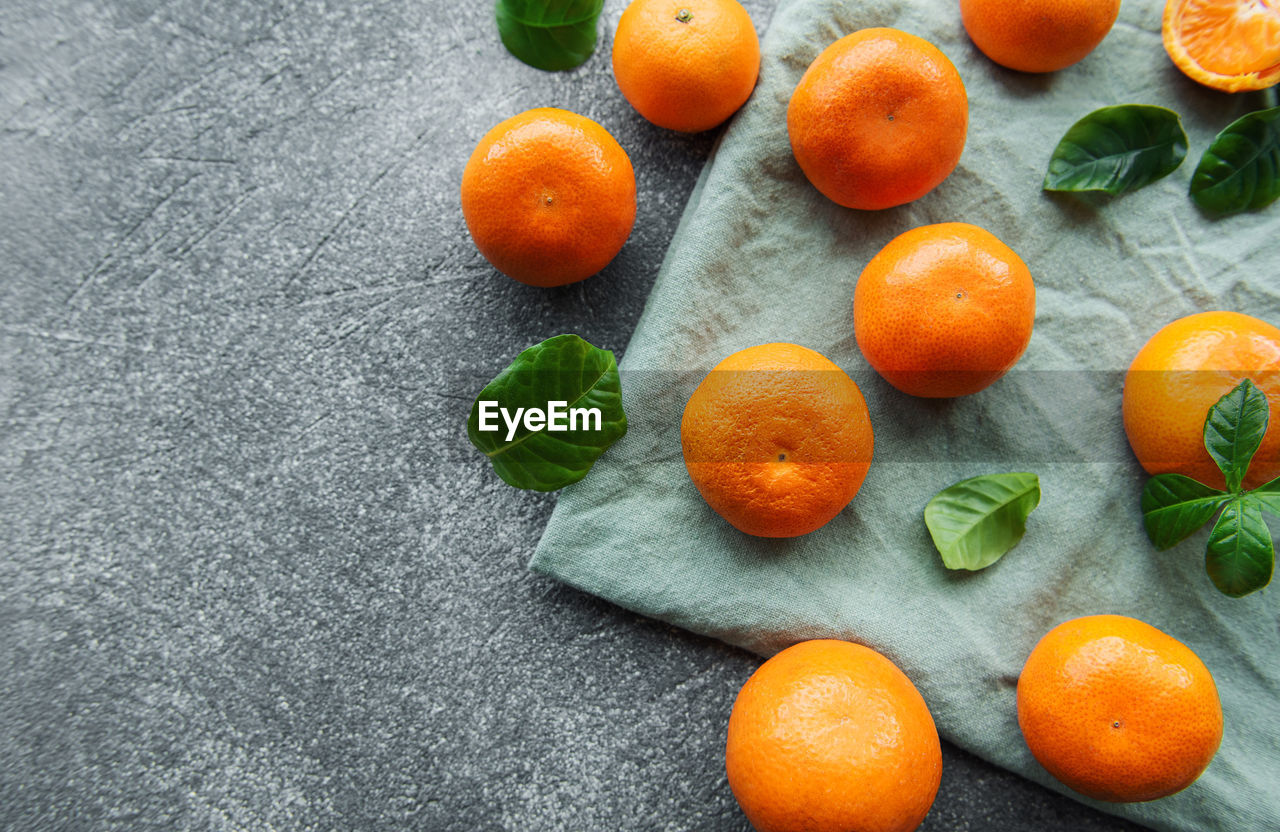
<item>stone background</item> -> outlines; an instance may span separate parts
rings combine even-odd
[[[462,425],[474,394],[523,347],[564,331],[622,352],[715,134],[675,135],[643,122],[617,93],[608,63],[609,33],[626,3],[608,0],[598,53],[574,73],[544,74],[508,57],[496,37],[490,3],[219,0],[8,0],[0,10],[0,537],[0,828],[15,830],[746,830],[723,776],[723,729],[736,691],[758,663],[753,656],[630,614],[525,571],[556,498],[508,489],[466,442]],[[471,147],[493,123],[543,104],[570,108],[602,122],[624,145],[637,167],[639,210],[635,231],[619,258],[597,278],[560,290],[532,290],[494,273],[468,240],[456,190]],[[948,746],[942,790],[923,830],[1133,830]],[[774,2],[746,2],[762,31]]]

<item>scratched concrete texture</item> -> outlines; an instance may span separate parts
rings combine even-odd
[[[747,830],[724,780],[722,748],[733,695],[758,663],[754,657],[628,613],[525,571],[556,498],[508,489],[465,441],[463,422],[476,391],[523,347],[566,330],[618,351],[625,347],[694,181],[717,136],[679,136],[644,123],[617,93],[606,56],[623,0],[608,0],[597,55],[574,73],[543,74],[506,55],[496,36],[489,3],[218,0],[8,0],[0,6],[0,366],[0,828],[7,830]],[[539,104],[567,107],[603,122],[633,157],[640,205],[635,231],[619,258],[598,277],[564,290],[531,290],[493,272],[468,241],[456,187],[475,141],[498,120]],[[948,746],[942,791],[924,830],[1133,830]],[[767,25],[773,0],[748,0],[758,27]]]

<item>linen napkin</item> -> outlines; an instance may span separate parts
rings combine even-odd
[[[724,135],[691,198],[621,366],[630,433],[603,456],[585,480],[564,490],[530,567],[632,610],[768,655],[805,638],[838,637],[872,645],[897,663],[921,690],[944,738],[1065,794],[1160,830],[1280,830],[1280,608],[1274,588],[1237,600],[1219,594],[1203,571],[1204,531],[1169,552],[1156,552],[1142,530],[1139,499],[1145,475],[1128,449],[1121,421],[1122,373],[1145,340],[1171,319],[1206,309],[1231,309],[1280,323],[1280,208],[1216,220],[1201,213],[1186,194],[1193,166],[1218,129],[1262,103],[1261,96],[1217,94],[1182,77],[1161,48],[1161,2],[1127,0],[1112,33],[1083,63],[1051,75],[1024,75],[997,67],[968,42],[954,0],[783,0],[766,34],[759,86]],[[1038,638],[1064,619],[1115,612],[1144,620],[1189,645],[1207,663],[1220,689],[1226,724],[1221,750],[1199,782],[1178,795],[1146,804],[1094,804],[1059,785],[1031,756],[1017,728],[1014,687],[1022,665]],[[678,436],[682,410],[693,388],[716,363],[736,350],[776,340],[815,348],[853,375],[867,398],[876,438],[875,457],[860,493],[836,519],[820,530],[793,540],[754,539],[735,530],[706,506],[684,471]],[[871,26],[892,26],[931,40],[956,64],[969,93],[970,129],[961,164],[941,186],[915,203],[882,212],[854,212],[831,203],[807,182],[790,152],[784,115],[791,92],[812,59],[839,36]],[[895,391],[867,367],[853,336],[852,296],[860,269],[892,237],[920,224],[961,220],[985,227],[1021,254],[1037,282],[1037,316],[1030,348],[1012,373],[977,395],[949,401],[915,399]],[[1119,199],[1046,194],[1039,188],[1052,148],[1070,125],[1097,107],[1120,103],[1156,103],[1181,112],[1191,143],[1187,161],[1165,180]],[[923,506],[937,490],[970,475],[1023,469],[1039,474],[1044,494],[1023,542],[992,567],[975,574],[944,569],[921,520]]]

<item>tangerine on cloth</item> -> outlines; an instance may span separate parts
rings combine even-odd
[[[1204,572],[1204,530],[1169,552],[1156,552],[1142,530],[1139,499],[1146,476],[1129,450],[1121,420],[1122,375],[1141,345],[1166,322],[1193,312],[1224,307],[1280,324],[1280,207],[1215,221],[1200,212],[1186,194],[1194,164],[1217,131],[1263,101],[1214,93],[1187,80],[1163,55],[1160,3],[1125,3],[1112,33],[1081,63],[1052,75],[1024,75],[998,67],[969,43],[953,0],[783,0],[764,38],[760,86],[729,127],[693,194],[620,367],[630,432],[603,456],[585,480],[564,490],[530,568],[631,609],[768,656],[805,638],[835,637],[864,643],[884,653],[917,684],[945,739],[1074,798],[1036,763],[1019,734],[1014,699],[1018,674],[1033,646],[1051,627],[1082,614],[1115,613],[1139,618],[1189,645],[1214,673],[1224,708],[1223,746],[1201,779],[1183,793],[1147,804],[1090,804],[1160,830],[1280,830],[1280,584],[1237,601],[1218,593]],[[816,348],[856,379],[867,400],[876,436],[875,458],[860,492],[838,517],[810,535],[787,540],[753,538],[737,531],[708,508],[690,481],[681,457],[679,427],[687,397],[710,368],[735,350],[778,340]],[[933,41],[957,66],[968,88],[971,128],[959,167],[941,186],[914,203],[881,212],[858,212],[832,204],[807,182],[790,152],[785,115],[789,95],[810,61],[828,44],[851,30],[893,26]],[[1022,256],[1037,283],[1037,319],[1029,348],[1012,372],[975,396],[927,401],[900,394],[869,369],[854,340],[852,302],[857,275],[882,245],[912,226],[949,221],[972,222],[992,232]],[[1181,112],[1190,141],[1188,159],[1171,177],[1114,200],[1046,194],[1039,188],[1051,151],[1070,124],[1097,107],[1128,102],[1161,104]],[[1019,546],[981,573],[951,573],[942,566],[921,517],[925,502],[946,485],[982,473],[1027,470],[1039,474],[1044,495]]]

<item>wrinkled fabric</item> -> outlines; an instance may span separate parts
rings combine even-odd
[[[1231,308],[1280,324],[1280,208],[1216,220],[1201,213],[1186,194],[1194,165],[1217,131],[1245,112],[1265,106],[1261,95],[1223,95],[1189,82],[1167,59],[1160,41],[1161,3],[1125,3],[1110,35],[1086,61],[1049,76],[1001,70],[967,40],[954,2],[794,0],[781,5],[767,31],[759,87],[729,128],[701,177],[621,365],[630,433],[605,454],[585,480],[564,490],[530,568],[630,609],[768,656],[801,639],[836,636],[870,645],[895,660],[925,695],[942,736],[976,754],[1080,800],[1037,765],[1018,732],[1015,702],[1016,677],[1036,641],[1055,624],[1084,614],[1119,613],[1142,619],[1185,642],[1206,662],[1219,685],[1226,723],[1221,750],[1199,782],[1176,796],[1145,804],[1086,803],[1161,830],[1280,830],[1280,603],[1274,588],[1237,600],[1219,594],[1204,572],[1205,530],[1168,552],[1156,552],[1142,531],[1139,498],[1146,477],[1127,446],[1121,419],[1123,371],[1142,344],[1165,323],[1196,311]],[[832,523],[798,540],[757,539],[736,531],[709,509],[689,480],[681,458],[678,428],[685,401],[705,372],[735,350],[776,340],[815,348],[851,374],[866,395],[876,435],[875,459],[859,495]],[[785,115],[789,95],[813,57],[840,36],[870,26],[891,26],[926,37],[954,61],[968,89],[971,124],[961,164],[939,188],[910,205],[879,212],[850,211],[828,201],[808,183],[789,151]],[[870,370],[855,344],[851,303],[858,272],[887,241],[916,225],[966,221],[990,230],[1023,257],[1037,282],[1037,315],[1031,346],[1012,373],[978,394],[952,401],[917,400],[897,392]],[[1045,194],[1040,187],[1051,151],[1068,126],[1097,107],[1120,103],[1156,103],[1179,111],[1190,139],[1188,159],[1166,180],[1119,198]],[[945,570],[922,522],[922,507],[936,491],[967,476],[1020,469],[1038,473],[1044,494],[1023,542],[992,567],[974,574]]]

